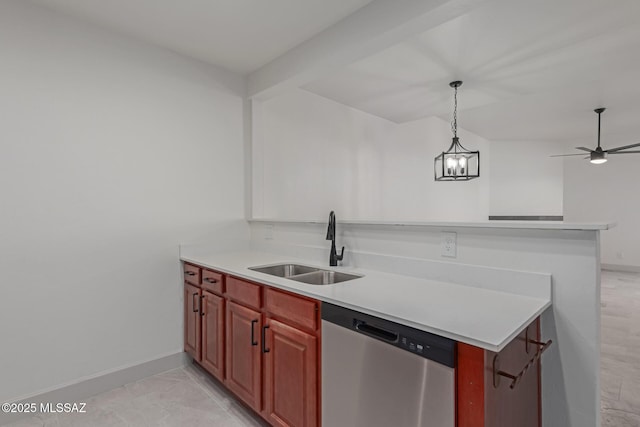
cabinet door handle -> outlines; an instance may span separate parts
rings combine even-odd
[[[185,271],[185,275],[191,276],[195,276],[196,274],[195,272],[191,271]]]
[[[200,298],[199,305],[200,315],[203,316],[205,315],[205,313],[203,309],[202,303],[205,297],[205,295],[201,295]]]
[[[267,353],[270,352],[270,349],[266,348],[266,331],[269,327],[269,325],[264,325],[262,331],[262,351],[263,353]]]
[[[206,278],[203,280],[209,283],[213,284],[217,283],[217,279],[210,278]]]
[[[254,325],[258,323],[258,319],[256,319],[251,321],[251,346],[257,346],[259,342],[255,341],[254,330]]]
[[[198,312],[198,309],[196,307],[196,298],[198,294],[199,293],[193,293],[192,296],[192,300],[193,312],[196,313]]]

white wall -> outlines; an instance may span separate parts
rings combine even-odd
[[[607,164],[595,165],[580,158],[571,158],[565,160],[564,173],[564,198],[565,219],[571,221],[609,220],[617,222],[617,226],[602,234],[601,247],[602,263],[613,267],[618,266],[640,268],[640,190],[638,186],[640,182],[640,154],[611,156]]]
[[[530,141],[491,141],[490,180],[490,215],[505,216],[540,215],[538,216],[563,215],[563,160],[559,158],[551,158],[550,155],[563,153],[563,145],[556,142]]]
[[[2,330],[0,357],[0,402],[26,396],[95,374],[182,351],[182,318],[179,243],[209,239],[220,231],[249,233],[244,218],[243,79],[161,49],[115,35],[19,0],[0,1],[0,195],[0,323]]]
[[[433,158],[448,147],[451,140],[450,128],[447,122],[435,117],[404,124],[397,124],[346,106],[303,90],[295,90],[263,102],[254,102],[253,151],[253,213],[254,217],[312,219],[324,218],[330,210],[335,210],[339,217],[352,219],[431,220],[486,220],[489,209],[489,149],[487,141],[468,132],[460,131],[461,140],[466,147],[480,149],[484,169],[479,179],[467,182],[434,182]]]

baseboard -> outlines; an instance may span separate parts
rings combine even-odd
[[[640,266],[627,265],[609,264],[603,264],[605,263],[601,264],[601,269],[606,270],[612,271],[633,272],[640,272]]]
[[[90,397],[147,377],[186,365],[191,360],[183,351],[158,358],[104,372],[88,377],[81,378],[69,384],[63,385],[54,389],[38,393],[15,401],[10,403],[35,403],[39,409],[41,403],[79,403]],[[0,426],[28,417],[39,414],[39,411],[34,414],[10,413],[0,412]]]

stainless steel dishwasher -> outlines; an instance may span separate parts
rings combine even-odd
[[[327,427],[455,427],[455,344],[452,340],[362,313],[327,303],[322,303],[322,426]]]

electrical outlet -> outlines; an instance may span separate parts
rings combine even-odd
[[[264,230],[264,239],[267,240],[273,240],[273,236],[274,226],[273,224],[266,224]]]
[[[457,234],[454,232],[442,232],[441,251],[441,255],[444,257],[450,257],[455,258],[457,255]]]
[[[620,251],[616,253],[616,255],[617,259],[622,260],[624,258],[623,254],[624,253]]]

